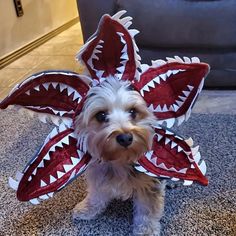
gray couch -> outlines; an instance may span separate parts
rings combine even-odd
[[[136,37],[143,63],[149,63],[153,59],[159,59],[176,55],[183,56],[198,56],[201,60],[211,64],[211,72],[206,81],[205,86],[209,88],[224,88],[231,89],[236,88],[236,0],[77,0],[83,35],[85,42],[89,36],[95,32],[99,19],[104,13],[113,14],[119,10],[124,9],[128,11],[127,14],[133,17],[133,28],[139,29],[140,33]]]

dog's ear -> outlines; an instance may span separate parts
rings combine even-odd
[[[81,61],[86,67],[92,78],[97,80],[101,82],[106,78],[110,76],[116,77],[119,79],[132,80],[139,75],[137,69],[140,65],[139,59],[141,59],[138,53],[138,49],[136,43],[135,45],[134,37],[139,31],[132,29],[128,29],[132,22],[131,23],[132,17],[119,18],[127,11],[120,11],[113,16],[105,15],[102,17],[96,32],[87,42],[81,49],[77,55],[77,59]]]
[[[163,127],[157,126],[155,128],[155,135],[153,140],[153,144],[152,151],[148,152],[143,156],[139,160],[135,168],[138,170],[154,177],[158,177],[169,178],[174,181],[180,180],[184,180],[184,185],[189,185],[196,181],[203,185],[207,185],[209,180],[205,177],[206,171],[206,165],[204,160],[200,160],[201,156],[198,150],[198,146],[193,147],[193,140],[190,138],[186,140],[178,135],[172,131]]]
[[[77,140],[75,137],[73,129],[68,129],[63,123],[57,128],[56,126],[46,139],[42,147],[35,157],[28,163],[23,173],[18,172],[15,180],[11,178],[9,180],[9,184],[13,189],[17,190],[17,198],[21,201],[29,201],[34,204],[39,204],[39,199],[43,200],[52,197],[53,193],[63,188],[82,173],[86,168],[91,159],[90,155],[84,153],[77,148]]]
[[[58,119],[71,122],[76,110],[82,103],[83,99],[86,95],[89,88],[87,84],[82,81],[83,76],[77,74],[73,72],[67,71],[44,71],[39,73],[38,73],[31,76],[15,87],[10,93],[0,104],[0,108],[4,109],[10,105],[17,105],[30,110],[38,113],[41,121],[46,122],[48,117],[50,117],[54,123],[58,124]]]
[[[174,59],[169,57],[167,61],[160,60],[154,61],[151,66],[143,66],[143,70],[139,81],[135,81],[134,85],[143,97],[152,112],[155,114],[159,121],[167,123],[167,127],[172,127],[175,122],[179,125],[184,121],[188,119],[194,104],[203,86],[205,78],[209,71],[209,64],[201,63],[197,57],[190,59],[184,56],[184,60],[176,56]]]

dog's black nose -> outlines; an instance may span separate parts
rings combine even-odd
[[[124,134],[119,134],[116,138],[117,142],[122,146],[124,147],[128,147],[132,142],[133,141],[133,137],[131,133],[122,133]]]

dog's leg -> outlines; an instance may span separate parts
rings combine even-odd
[[[80,219],[87,220],[94,219],[104,210],[108,204],[110,202],[111,198],[109,195],[109,194],[99,191],[94,190],[90,190],[87,195],[85,199],[76,205],[73,210],[73,220],[75,221]]]
[[[133,231],[134,235],[141,236],[159,236],[160,234],[160,220],[163,213],[164,205],[164,193],[165,183],[161,183],[163,184],[158,184],[152,189],[148,188],[143,191],[137,191],[134,196],[134,210],[133,227]]]

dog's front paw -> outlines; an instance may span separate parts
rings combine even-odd
[[[100,212],[98,208],[94,206],[90,205],[85,201],[83,201],[79,203],[74,207],[72,215],[73,221],[75,222],[79,220],[88,220],[95,219],[99,212]]]

